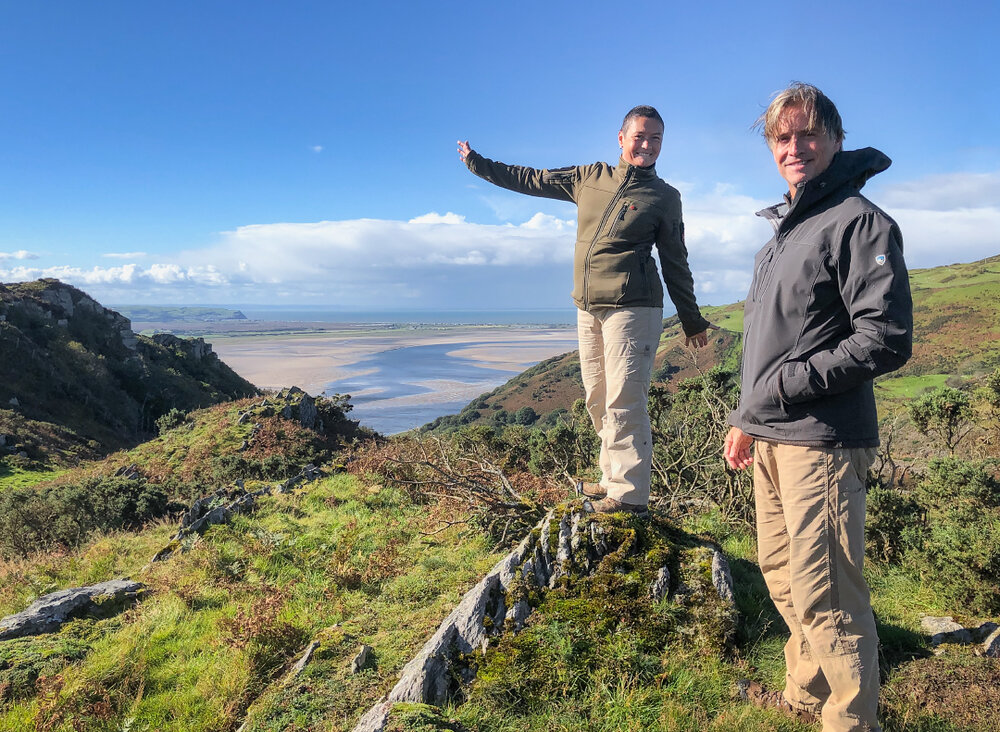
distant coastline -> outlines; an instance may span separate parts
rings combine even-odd
[[[179,334],[204,337],[227,365],[260,388],[275,389],[295,385],[312,394],[351,393],[355,407],[352,417],[387,435],[421,426],[442,415],[456,413],[472,399],[495,388],[539,361],[576,349],[575,327],[567,323],[459,323],[383,320],[374,318],[368,322],[272,320],[229,321],[212,323],[132,323],[136,329],[167,330]],[[464,320],[470,311],[450,312],[451,317]],[[514,315],[540,311],[507,311],[515,321]]]

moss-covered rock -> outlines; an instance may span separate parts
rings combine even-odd
[[[732,638],[737,616],[731,586],[720,585],[729,575],[720,551],[712,544],[682,532],[660,515],[644,521],[624,514],[584,514],[577,505],[564,504],[556,508],[468,594],[406,668],[386,699],[362,718],[355,730],[386,730],[394,702],[440,703],[474,697],[492,707],[541,705],[586,683],[601,669],[609,666],[621,674],[641,674],[658,667],[657,657],[673,644],[721,656]]]
[[[391,708],[384,732],[464,732],[465,728],[457,722],[446,717],[440,708],[432,705],[416,703],[398,703]]]

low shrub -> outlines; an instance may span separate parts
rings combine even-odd
[[[87,478],[79,483],[44,487],[11,489],[0,494],[0,556],[25,556],[57,546],[77,546],[93,532],[136,528],[179,507],[169,502],[167,495],[159,486],[147,484],[143,479],[136,480],[119,477]]]

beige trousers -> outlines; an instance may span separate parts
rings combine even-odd
[[[662,308],[639,307],[601,310],[593,313],[578,310],[578,333],[582,377],[585,389],[587,409],[601,442],[600,456],[601,484],[610,497],[626,504],[646,505],[649,499],[652,456],[652,442],[648,412],[648,398],[653,362],[662,329]]]
[[[876,718],[879,688],[878,638],[867,585],[862,574],[866,501],[865,480],[875,449],[820,448],[778,444],[758,440],[755,444],[754,475],[760,566],[771,596],[792,634],[784,649],[787,672],[784,696],[794,707],[822,714],[824,732],[881,730]]]

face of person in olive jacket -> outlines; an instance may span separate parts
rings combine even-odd
[[[645,117],[634,117],[629,123],[627,128],[620,131],[618,137],[619,145],[622,149],[622,157],[625,162],[638,167],[645,168],[653,165],[659,156],[662,144],[664,129],[663,124],[653,118]]]

